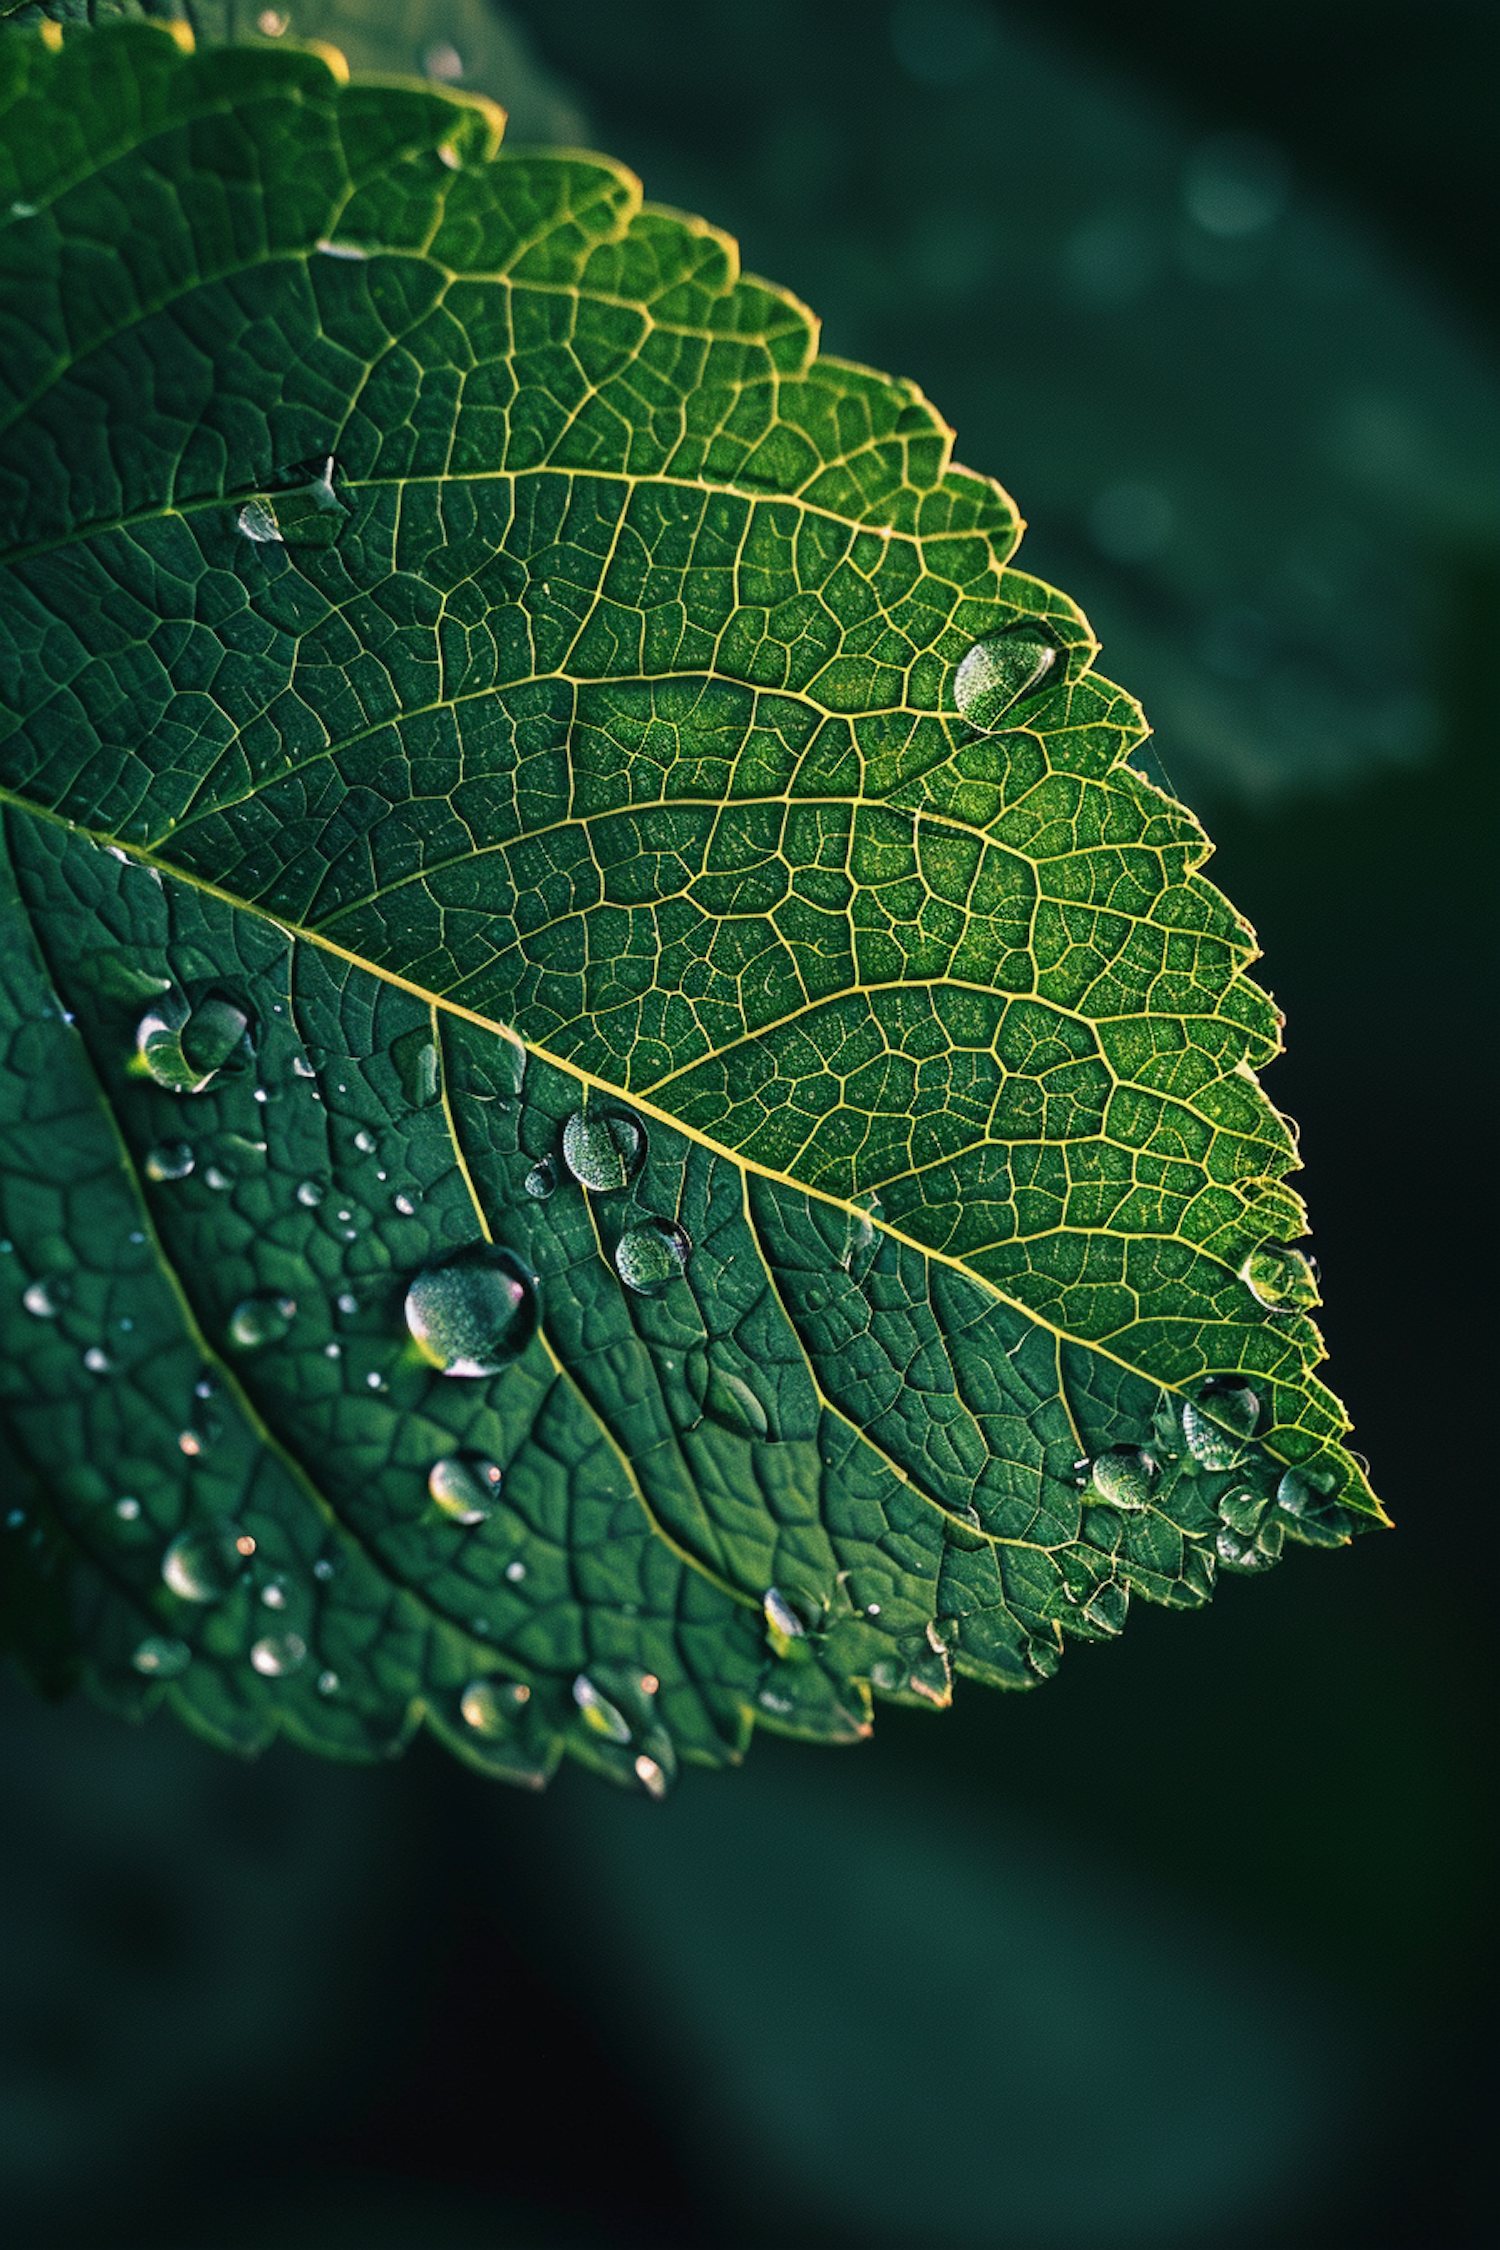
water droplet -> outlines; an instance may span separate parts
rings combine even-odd
[[[460,1712],[466,1724],[476,1733],[491,1738],[505,1735],[530,1697],[530,1689],[526,1684],[486,1676],[470,1681],[460,1700]]]
[[[346,1315],[352,1315],[358,1311],[358,1300],[351,1292],[342,1292],[336,1300],[337,1310]]]
[[[341,1357],[343,1346],[335,1340],[326,1344],[323,1348],[323,1356],[335,1360]]]
[[[28,1313],[40,1319],[52,1319],[57,1317],[60,1309],[46,1283],[39,1280],[31,1283],[24,1291],[21,1300],[24,1308]]]
[[[1109,1449],[1094,1459],[1090,1468],[1090,1482],[1095,1493],[1107,1504],[1125,1511],[1141,1510],[1149,1506],[1154,1469],[1150,1457],[1134,1446]]]
[[[278,1576],[269,1580],[262,1588],[260,1594],[261,1604],[277,1612],[288,1606],[288,1583],[284,1577]]]
[[[127,1495],[119,1499],[115,1505],[115,1513],[123,1521],[134,1521],[141,1516],[141,1504],[137,1497]]]
[[[501,1471],[494,1463],[478,1453],[465,1453],[447,1457],[434,1463],[428,1478],[428,1491],[433,1501],[443,1513],[461,1524],[469,1525],[485,1520],[489,1515],[502,1481]]]
[[[448,1376],[475,1377],[493,1374],[523,1351],[535,1335],[539,1320],[537,1282],[512,1251],[492,1244],[475,1245],[444,1264],[425,1269],[413,1280],[404,1303],[408,1328],[424,1357]]]
[[[551,1158],[545,1158],[533,1166],[527,1173],[523,1182],[525,1193],[537,1200],[544,1200],[552,1196],[558,1185],[556,1167]]]
[[[1269,1244],[1260,1247],[1250,1253],[1240,1271],[1240,1277],[1260,1305],[1273,1312],[1304,1311],[1321,1303],[1316,1266],[1312,1260],[1294,1248]]]
[[[774,1585],[767,1588],[763,1596],[763,1609],[768,1629],[773,1638],[788,1641],[803,1637],[806,1629],[802,1619],[779,1588]]]
[[[414,1107],[426,1107],[438,1098],[440,1087],[440,1058],[430,1030],[424,1026],[401,1035],[391,1044],[391,1057],[406,1100]]]
[[[312,1566],[314,1578],[323,1584],[331,1581],[335,1574],[336,1564],[333,1559],[325,1556],[316,1560]]]
[[[1181,1412],[1184,1438],[1193,1457],[1210,1472],[1236,1468],[1245,1458],[1243,1440],[1252,1435],[1260,1414],[1260,1398],[1247,1384],[1215,1378],[1203,1386],[1196,1401],[1184,1401]]]
[[[308,1080],[316,1079],[316,1069],[304,1053],[298,1052],[293,1055],[291,1068],[294,1076]]]
[[[290,1296],[266,1293],[252,1296],[242,1301],[231,1314],[228,1326],[229,1341],[238,1348],[254,1349],[279,1340],[288,1333],[297,1311],[296,1301]]]
[[[640,1684],[641,1692],[646,1695],[653,1696],[659,1692],[660,1686],[660,1679],[652,1673],[646,1673],[641,1676]]]
[[[86,1350],[83,1356],[83,1363],[87,1371],[96,1374],[105,1374],[111,1370],[112,1363],[106,1352],[97,1345]]]
[[[289,27],[289,17],[283,12],[272,9],[265,9],[257,16],[257,29],[264,37],[277,38],[283,36]]]
[[[366,261],[371,253],[364,246],[327,239],[319,239],[316,244],[317,252],[339,260]]]
[[[178,1443],[180,1451],[189,1458],[198,1457],[206,1450],[204,1440],[200,1433],[192,1429],[185,1429],[179,1433]]]
[[[618,1112],[579,1112],[569,1118],[563,1132],[563,1154],[569,1170],[584,1187],[599,1193],[615,1192],[626,1186],[645,1158],[645,1136],[635,1120]]]
[[[1243,1536],[1252,1536],[1270,1503],[1269,1496],[1246,1488],[1240,1488],[1222,1494],[1217,1503],[1217,1512],[1230,1528]]]
[[[1034,624],[1028,621],[974,643],[959,664],[954,679],[954,693],[959,712],[971,726],[989,732],[1010,708],[1054,676],[1060,676],[1064,652]]]
[[[249,1020],[245,1012],[223,996],[210,995],[192,1008],[179,995],[169,995],[149,1008],[137,1023],[135,1069],[173,1093],[201,1094],[236,1053],[248,1045]]]
[[[289,545],[326,548],[336,542],[350,515],[335,486],[336,458],[323,454],[286,471],[287,485],[278,491],[273,503],[267,502],[281,538]],[[332,254],[362,257],[367,253],[351,248],[334,250]]]
[[[253,1668],[261,1675],[270,1678],[283,1677],[297,1670],[306,1659],[308,1646],[299,1635],[289,1633],[284,1635],[266,1636],[259,1639],[251,1647],[249,1660]]]
[[[383,1377],[378,1370],[372,1370],[365,1376],[365,1381],[368,1388],[374,1391],[382,1390],[385,1386]]]
[[[705,1415],[740,1436],[763,1439],[769,1435],[769,1418],[764,1403],[750,1383],[741,1376],[717,1366],[707,1353],[698,1351],[689,1355],[685,1369],[689,1387]]]
[[[903,1668],[891,1658],[880,1658],[871,1666],[870,1677],[872,1685],[888,1691],[893,1690],[901,1685],[903,1678]]]
[[[281,543],[283,535],[278,523],[274,505],[268,498],[258,497],[241,506],[236,519],[237,528],[244,537],[257,544]]]
[[[338,1692],[340,1685],[339,1675],[331,1669],[324,1669],[318,1676],[316,1683],[317,1692],[323,1697],[330,1697]]]
[[[146,1154],[143,1168],[148,1179],[157,1183],[183,1179],[193,1172],[195,1161],[194,1153],[190,1145],[183,1141],[157,1145]]]
[[[573,1682],[573,1696],[587,1726],[606,1740],[622,1746],[631,1741],[631,1729],[624,1716],[613,1703],[603,1696],[586,1674],[580,1673]]]
[[[504,1574],[507,1580],[513,1583],[520,1583],[526,1576],[526,1565],[518,1559],[507,1564]]]
[[[672,1222],[654,1219],[628,1229],[622,1235],[615,1249],[614,1262],[621,1280],[635,1293],[650,1297],[661,1296],[672,1281],[682,1276],[691,1251],[691,1240],[684,1229]]]
[[[228,1594],[242,1574],[248,1555],[254,1552],[254,1540],[231,1525],[212,1530],[182,1533],[169,1544],[163,1556],[160,1573],[167,1586],[179,1598],[196,1603],[212,1603]]]
[[[392,1197],[393,1209],[402,1216],[411,1217],[415,1215],[416,1206],[412,1198],[403,1193],[398,1193]]]
[[[233,1184],[232,1177],[215,1164],[210,1164],[204,1170],[203,1177],[206,1184],[211,1190],[222,1192],[231,1188]]]
[[[445,82],[455,82],[463,76],[463,63],[458,51],[448,42],[438,42],[428,47],[423,56],[423,66],[427,76]]]
[[[634,1772],[645,1790],[655,1801],[660,1801],[666,1796],[670,1784],[667,1775],[657,1761],[642,1753],[634,1759]]]
[[[153,1635],[142,1639],[133,1653],[131,1661],[137,1671],[149,1677],[166,1678],[176,1677],[186,1670],[191,1661],[192,1653],[188,1645],[179,1639]]]
[[[377,1148],[376,1137],[367,1129],[362,1127],[354,1134],[354,1146],[361,1154],[374,1154]]]

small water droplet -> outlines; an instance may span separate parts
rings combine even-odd
[[[526,1349],[535,1334],[540,1319],[536,1278],[509,1249],[480,1243],[440,1266],[428,1267],[413,1280],[404,1303],[408,1330],[426,1359],[446,1375],[458,1377],[490,1376]]]
[[[337,259],[359,262],[367,260],[370,254],[369,250],[364,246],[328,239],[319,239],[315,247],[319,253]]]
[[[343,1348],[339,1341],[333,1340],[323,1346],[323,1356],[335,1360],[341,1357]]]
[[[143,1167],[148,1179],[158,1183],[183,1179],[193,1172],[195,1161],[194,1151],[185,1140],[157,1145],[146,1154]]]
[[[228,1326],[229,1341],[239,1349],[254,1349],[282,1339],[288,1333],[297,1311],[296,1301],[288,1295],[265,1293],[246,1298],[232,1312]]]
[[[766,1405],[746,1378],[721,1367],[704,1351],[690,1353],[685,1368],[688,1386],[705,1415],[736,1434],[762,1440],[769,1435],[770,1426]]]
[[[1092,1489],[1106,1504],[1125,1511],[1137,1511],[1149,1507],[1155,1469],[1150,1457],[1137,1447],[1116,1447],[1101,1454],[1092,1461],[1089,1472]]]
[[[422,1026],[399,1036],[392,1044],[390,1053],[405,1098],[412,1107],[426,1107],[438,1099],[441,1078],[439,1054],[429,1028]]]
[[[168,1587],[179,1598],[196,1603],[210,1603],[226,1596],[241,1576],[248,1555],[254,1551],[254,1540],[231,1525],[212,1530],[182,1533],[169,1544],[162,1559],[161,1576]]]
[[[185,1429],[179,1433],[178,1444],[182,1453],[189,1458],[196,1458],[205,1451],[205,1443],[200,1433],[192,1429]]]
[[[106,1374],[112,1369],[112,1363],[106,1352],[97,1345],[86,1350],[83,1356],[83,1363],[87,1371],[96,1374]]]
[[[545,1158],[533,1165],[527,1173],[523,1182],[525,1193],[537,1200],[545,1200],[553,1195],[558,1184],[556,1166],[551,1158]]]
[[[133,1653],[131,1661],[137,1671],[149,1677],[168,1678],[179,1676],[191,1663],[192,1651],[181,1639],[152,1635],[141,1640]]]
[[[385,1388],[384,1378],[378,1370],[370,1370],[365,1377],[366,1386],[373,1391],[379,1391]]]
[[[342,1292],[336,1300],[337,1310],[346,1315],[352,1315],[358,1311],[358,1300],[351,1292]]]
[[[806,1629],[802,1619],[779,1588],[774,1585],[767,1588],[763,1596],[763,1610],[768,1628],[773,1638],[788,1641],[803,1637]]]
[[[1062,671],[1063,651],[1033,623],[1024,623],[976,642],[961,660],[954,677],[954,693],[959,712],[969,724],[982,731],[990,731],[1011,707]]]
[[[289,27],[289,16],[283,12],[272,9],[266,9],[261,11],[257,18],[257,28],[262,35],[269,38],[278,38],[284,35]]]
[[[115,1513],[123,1521],[134,1521],[141,1516],[141,1504],[138,1498],[128,1495],[119,1499],[115,1504]]]
[[[623,1714],[597,1688],[585,1673],[579,1673],[573,1683],[573,1697],[586,1725],[603,1738],[618,1745],[628,1744],[631,1739],[631,1729]]]
[[[238,531],[250,541],[257,544],[282,543],[283,537],[271,499],[262,497],[253,499],[242,506],[238,512],[236,520]]]
[[[261,1603],[268,1608],[278,1612],[288,1606],[288,1585],[285,1577],[277,1576],[269,1580],[262,1588],[260,1594]]]
[[[313,1564],[313,1575],[319,1581],[326,1584],[335,1576],[336,1565],[333,1559],[328,1557],[320,1557]]]
[[[636,1294],[657,1298],[685,1271],[692,1245],[686,1231],[671,1221],[652,1219],[628,1229],[621,1236],[614,1253],[614,1263],[621,1280]]]
[[[300,1636],[290,1633],[282,1635],[266,1636],[255,1641],[250,1651],[250,1663],[257,1672],[268,1678],[283,1677],[297,1670],[306,1659],[308,1646]]]
[[[530,1698],[530,1688],[524,1683],[484,1676],[469,1682],[460,1700],[460,1712],[466,1724],[476,1733],[491,1738],[505,1734]]]
[[[463,76],[463,62],[458,52],[449,42],[437,42],[427,48],[422,59],[425,75],[444,82],[455,82]]]
[[[758,1701],[764,1709],[776,1716],[785,1716],[790,1714],[795,1706],[790,1699],[782,1696],[769,1688],[760,1690]]]
[[[563,1156],[571,1173],[586,1188],[599,1193],[615,1192],[625,1187],[639,1169],[645,1155],[645,1135],[633,1119],[619,1112],[574,1112],[563,1129]]]
[[[881,1613],[882,1605],[876,1601],[865,1605],[865,1615],[871,1618],[878,1617]]]
[[[316,1079],[316,1069],[304,1053],[298,1052],[293,1055],[291,1068],[294,1076],[308,1080]]]
[[[52,1319],[58,1317],[59,1306],[45,1281],[33,1281],[24,1291],[21,1300],[25,1310],[34,1317],[41,1319]]]
[[[1268,1243],[1251,1252],[1240,1269],[1240,1277],[1260,1305],[1273,1312],[1304,1311],[1321,1303],[1316,1264],[1298,1249]]]
[[[645,1754],[637,1756],[634,1761],[634,1771],[643,1788],[656,1801],[664,1800],[669,1788],[668,1777],[658,1762]]]
[[[479,1453],[464,1453],[447,1457],[434,1463],[428,1478],[428,1490],[432,1499],[445,1515],[462,1524],[469,1525],[485,1520],[490,1514],[502,1480],[500,1468]]]
[[[325,1669],[319,1673],[316,1683],[317,1692],[324,1697],[331,1697],[339,1691],[340,1683],[339,1675],[333,1669]]]
[[[231,1188],[233,1184],[232,1177],[215,1164],[210,1164],[204,1170],[203,1177],[206,1184],[211,1190],[222,1192]]]
[[[392,1197],[393,1207],[398,1214],[409,1217],[414,1217],[416,1206],[412,1198],[403,1193],[398,1193]]]
[[[377,1148],[377,1142],[374,1135],[366,1128],[361,1127],[354,1135],[354,1146],[361,1154],[374,1154]]]
[[[652,1697],[660,1691],[660,1679],[653,1673],[644,1673],[641,1678],[640,1685],[642,1693]]]
[[[1212,1379],[1203,1386],[1196,1401],[1184,1401],[1181,1411],[1184,1438],[1193,1457],[1210,1472],[1236,1468],[1245,1458],[1243,1441],[1252,1435],[1260,1414],[1260,1397],[1247,1385],[1233,1380]]]
[[[519,1583],[524,1579],[527,1573],[525,1564],[517,1558],[507,1565],[504,1574],[507,1580],[513,1583]]]

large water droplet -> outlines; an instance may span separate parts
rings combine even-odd
[[[1215,1379],[1204,1385],[1197,1401],[1185,1401],[1182,1407],[1183,1433],[1190,1452],[1202,1466],[1214,1472],[1236,1468],[1246,1458],[1242,1441],[1252,1435],[1260,1416],[1260,1397],[1249,1385],[1226,1379]]]
[[[1245,1487],[1224,1492],[1217,1501],[1217,1511],[1223,1521],[1234,1531],[1244,1536],[1253,1536],[1270,1502],[1269,1496]]]
[[[234,1003],[220,996],[209,996],[192,1009],[180,995],[168,995],[145,1012],[136,1028],[136,1068],[173,1093],[199,1094],[207,1089],[219,1071],[248,1040],[249,1018]]]
[[[1090,1480],[1093,1491],[1108,1505],[1127,1511],[1138,1511],[1150,1506],[1154,1466],[1142,1449],[1134,1447],[1116,1447],[1098,1456],[1091,1463]]]
[[[1303,1311],[1315,1306],[1321,1302],[1315,1265],[1306,1255],[1291,1247],[1268,1244],[1250,1252],[1239,1275],[1259,1304],[1271,1311]]]
[[[247,1298],[238,1305],[230,1316],[228,1331],[230,1342],[240,1349],[254,1349],[279,1340],[288,1333],[297,1311],[296,1301],[291,1296],[266,1293]]]
[[[430,1031],[425,1027],[419,1027],[398,1037],[391,1045],[391,1057],[406,1100],[413,1107],[427,1107],[438,1098],[440,1087],[440,1064],[438,1051]]]
[[[982,731],[990,731],[1011,707],[1062,671],[1063,654],[1058,645],[1034,624],[1027,622],[976,642],[960,662],[954,678],[954,695],[960,713],[969,724]]]
[[[183,1179],[193,1172],[195,1161],[194,1151],[186,1141],[158,1144],[147,1153],[143,1167],[147,1178],[158,1183]]]
[[[570,1117],[563,1131],[563,1155],[570,1170],[580,1183],[594,1192],[605,1193],[621,1190],[638,1170],[645,1156],[645,1136],[635,1120],[618,1112],[577,1112]]]
[[[537,1280],[510,1250],[483,1243],[419,1274],[408,1289],[404,1308],[408,1327],[426,1360],[449,1376],[477,1377],[493,1374],[523,1351],[536,1333],[539,1319]]]
[[[469,1525],[485,1520],[490,1514],[502,1480],[501,1471],[494,1463],[478,1453],[465,1453],[447,1457],[434,1463],[428,1478],[428,1490],[432,1499],[442,1512],[459,1523]]]
[[[777,1586],[771,1585],[765,1590],[762,1606],[768,1628],[773,1640],[789,1641],[803,1637],[806,1629],[802,1618],[789,1600]]]
[[[691,1249],[691,1240],[684,1230],[672,1222],[652,1219],[624,1231],[615,1249],[614,1262],[621,1280],[637,1294],[653,1297],[662,1295],[672,1281],[683,1275]]]
[[[181,1639],[152,1635],[143,1639],[134,1650],[131,1661],[137,1671],[149,1677],[170,1678],[180,1675],[190,1665],[192,1654],[190,1647]]]
[[[762,1440],[769,1435],[769,1417],[764,1403],[751,1384],[741,1376],[717,1366],[707,1353],[697,1351],[689,1355],[684,1369],[689,1388],[705,1415],[739,1435]]]
[[[268,497],[258,497],[241,506],[236,519],[237,528],[244,537],[257,544],[282,543],[283,534],[279,526],[274,505]]]
[[[627,1745],[631,1739],[631,1729],[627,1720],[617,1707],[605,1697],[585,1674],[580,1673],[573,1682],[573,1697],[587,1726],[606,1740],[619,1745]]]
[[[214,1530],[182,1533],[169,1544],[163,1557],[160,1573],[170,1590],[181,1599],[197,1603],[208,1603],[225,1597],[237,1582],[255,1548],[255,1539],[231,1524]]]
[[[531,1690],[526,1684],[487,1676],[470,1681],[460,1700],[460,1711],[465,1723],[479,1735],[489,1738],[502,1736],[508,1732],[529,1701]]]
[[[556,1167],[551,1158],[545,1158],[533,1166],[526,1174],[523,1184],[525,1192],[535,1200],[545,1200],[553,1195],[558,1184]]]
[[[297,1670],[307,1658],[306,1642],[295,1633],[261,1637],[250,1649],[250,1663],[257,1673],[269,1678],[283,1677]]]

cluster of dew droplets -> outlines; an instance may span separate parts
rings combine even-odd
[[[562,1140],[563,1159],[573,1178],[588,1191],[604,1196],[626,1189],[643,1165],[647,1151],[646,1135],[634,1119],[618,1111],[577,1112],[565,1122]],[[691,1236],[677,1221],[648,1215],[634,1217],[622,1229],[612,1257],[618,1278],[635,1295],[659,1298],[685,1272],[692,1250]],[[546,1158],[530,1170],[524,1184],[527,1192],[539,1201],[551,1196],[557,1184],[555,1166]]]

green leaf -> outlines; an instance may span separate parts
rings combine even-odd
[[[1001,488],[951,463],[951,434],[915,387],[817,354],[814,320],[704,223],[656,209],[605,159],[499,151],[500,113],[437,88],[346,84],[324,50],[190,51],[153,26],[0,40],[3,740],[2,1407],[49,1549],[68,1558],[77,1639],[96,1690],[130,1712],[164,1698],[210,1738],[252,1749],[276,1732],[349,1757],[395,1748],[421,1720],[483,1769],[540,1783],[564,1751],[656,1795],[681,1759],[735,1759],[755,1722],[829,1741],[864,1733],[876,1696],[941,1706],[957,1673],[1018,1687],[1054,1670],[1065,1637],[1118,1633],[1132,1593],[1184,1607],[1296,1540],[1335,1544],[1378,1511],[1322,1383],[1291,1136],[1254,1077],[1279,1044],[1246,926],[1202,877],[1206,838],[1141,766],[1146,729],[1071,602],[1009,566],[1020,523]]]

